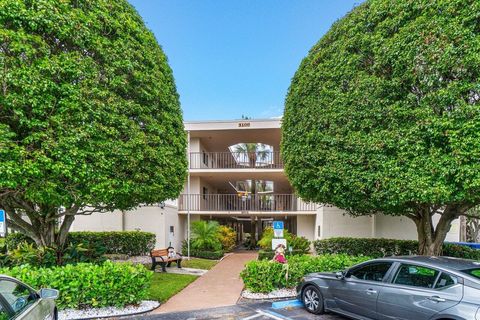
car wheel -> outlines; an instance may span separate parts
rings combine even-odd
[[[320,292],[318,288],[312,285],[306,287],[303,291],[302,297],[302,301],[304,305],[308,312],[315,314],[323,314],[324,312],[323,299]]]

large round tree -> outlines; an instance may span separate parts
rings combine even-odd
[[[452,222],[480,201],[480,2],[476,0],[368,0],[333,25],[329,31],[310,51],[293,78],[287,99],[283,125],[282,149],[287,175],[300,196],[308,200],[331,204],[344,209],[353,215],[368,215],[380,212],[391,215],[403,215],[412,219],[417,226],[420,253],[440,255],[443,242]],[[432,222],[434,214],[441,215],[437,224]]]
[[[174,80],[166,58],[152,33],[147,29],[138,13],[124,0],[77,1],[73,0],[1,0],[0,6],[0,207],[7,210],[9,227],[28,235],[39,245],[48,246],[55,245],[62,246],[75,215],[118,209],[130,209],[142,203],[154,203],[179,196],[186,174],[186,136],[183,129],[182,116]]]

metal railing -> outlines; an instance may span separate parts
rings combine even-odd
[[[225,211],[261,211],[265,212],[274,211],[284,211],[288,212],[301,211],[316,211],[317,207],[315,203],[305,202],[300,198],[293,194],[260,194],[244,196],[240,196],[236,194],[181,194],[178,200],[179,211],[208,211],[214,211],[218,212]]]
[[[200,152],[192,152],[189,154],[190,160],[190,169],[239,169],[244,168],[279,169],[283,168],[283,162],[280,155],[280,152],[275,152]]]

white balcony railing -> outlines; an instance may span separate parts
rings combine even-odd
[[[317,207],[315,203],[304,202],[302,199],[293,194],[260,194],[244,196],[240,196],[236,194],[182,194],[179,198],[179,211],[209,211],[217,212],[234,211],[245,211],[274,212],[316,211]]]

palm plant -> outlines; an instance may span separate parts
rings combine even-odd
[[[222,246],[220,240],[218,236],[219,230],[219,226],[218,222],[214,221],[196,221],[192,223],[192,240],[191,244],[193,249],[200,250],[211,250],[216,251],[220,250]]]

